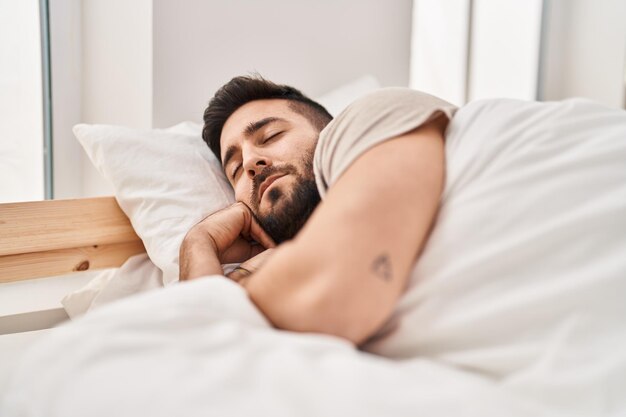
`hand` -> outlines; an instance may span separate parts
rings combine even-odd
[[[245,287],[246,284],[249,279],[250,275],[254,274],[269,258],[273,254],[275,249],[267,249],[262,252],[248,260],[242,263],[235,269],[227,275],[228,278],[233,280],[241,285]]]
[[[243,262],[255,256],[265,250],[277,246],[256,221],[251,211],[245,204],[238,202],[207,217],[193,227],[184,238],[180,251],[180,279],[183,280],[211,274],[224,274],[220,264]]]
[[[244,203],[238,202],[207,217],[193,227],[187,235],[192,239],[204,240],[211,243],[219,260],[223,264],[228,263],[243,262],[257,255],[266,249],[276,247],[275,243],[257,222],[249,208]]]

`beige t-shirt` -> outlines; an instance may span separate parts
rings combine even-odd
[[[358,99],[341,112],[320,134],[314,157],[314,171],[317,188],[323,199],[328,189],[358,157],[375,145],[410,131],[430,120],[440,112],[451,119],[457,107],[443,100],[425,93],[405,88],[385,88]]]

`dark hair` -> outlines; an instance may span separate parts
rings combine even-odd
[[[221,153],[220,138],[223,127],[228,118],[239,108],[247,103],[255,100],[272,99],[280,99],[289,100],[291,109],[305,117],[314,127],[320,131],[332,120],[332,116],[323,106],[307,97],[298,90],[290,86],[277,84],[263,78],[259,75],[239,76],[232,79],[217,91],[204,112],[204,125],[202,133],[203,139],[221,162]]]

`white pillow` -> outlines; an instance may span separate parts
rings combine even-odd
[[[373,75],[365,75],[330,91],[316,99],[316,100],[328,110],[331,115],[336,116],[351,103],[357,99],[380,88],[381,86],[378,80]]]
[[[86,285],[78,290],[68,294],[60,301],[70,318],[74,319],[85,313],[108,303],[136,293],[152,289],[163,287],[162,271],[153,264],[147,255],[144,253],[130,257],[121,267],[101,271]]]
[[[145,130],[106,125],[75,125],[74,133],[98,171],[112,184],[119,205],[129,218],[135,230],[143,241],[150,259],[163,271],[163,283],[167,285],[178,280],[178,252],[182,240],[189,229],[207,215],[234,203],[234,193],[223,173],[220,163],[200,137],[198,125],[187,122],[168,129]]]

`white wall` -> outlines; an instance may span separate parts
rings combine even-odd
[[[254,71],[278,82],[291,84],[312,96],[320,95],[363,74],[374,74],[384,86],[408,86],[409,74],[411,19],[411,0],[332,0],[309,1],[277,0],[253,1],[249,0],[212,1],[198,0],[154,0],[153,10],[154,48],[154,93],[153,124],[157,127],[164,127],[183,120],[201,121],[203,111],[216,89],[234,76]]]
[[[114,123],[133,127],[148,128],[152,123],[152,0],[106,0],[82,0],[82,120],[86,123]]]
[[[39,12],[39,0],[1,0],[0,5],[0,89],[0,202],[39,200],[44,199],[43,111],[42,76]]]
[[[82,0],[82,52],[81,117],[82,123],[116,124],[140,128],[150,128],[152,124],[153,72],[152,59],[152,0]],[[95,170],[88,158],[84,157],[83,168],[83,196],[112,195],[112,189]]]

